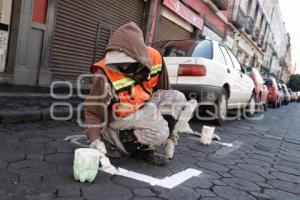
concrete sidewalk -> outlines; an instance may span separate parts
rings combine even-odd
[[[50,93],[50,88],[27,86],[4,85],[0,85],[0,124],[10,124],[30,122],[43,121],[51,120],[51,113],[50,108],[53,103],[71,103],[73,110],[72,114],[74,118],[77,116],[77,106],[85,100],[80,98],[79,99],[74,90],[70,98],[66,99],[57,99],[52,97]],[[69,108],[66,106],[57,106],[54,110],[54,115],[58,117],[68,116],[70,112]],[[63,95],[67,96],[70,91],[66,88],[55,88],[55,95]]]
[[[144,180],[138,181],[135,176],[127,177],[100,172],[93,183],[78,183],[73,178],[73,154],[75,149],[87,144],[82,129],[72,122],[57,122],[53,121],[10,125],[12,124],[0,125],[0,199],[7,200],[26,199],[30,200],[37,199],[68,199],[72,200],[97,199],[164,199],[243,200],[261,199],[284,200],[299,200],[300,192],[300,137],[299,132],[300,104],[291,104],[280,109],[270,109],[261,121],[237,121],[229,122],[223,127],[218,127],[217,132],[222,138],[221,142],[231,144],[234,148],[228,147],[224,144],[213,144],[207,147],[200,146],[198,137],[182,134],[174,158],[167,167],[157,167],[149,165],[142,161],[129,158],[124,158],[111,161],[116,166],[155,179],[163,179],[179,173],[189,168],[201,171],[201,175],[193,177],[171,189],[156,185],[152,186]],[[192,127],[199,132],[203,124],[193,120]],[[68,136],[74,138],[69,141],[63,141]]]

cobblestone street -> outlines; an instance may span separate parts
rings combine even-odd
[[[0,126],[0,199],[10,200],[26,199],[30,200],[57,199],[70,199],[74,200],[87,199],[146,199],[150,200],[161,199],[192,199],[215,200],[219,199],[236,200],[268,199],[277,200],[300,200],[300,104],[295,103],[278,109],[270,109],[261,121],[249,121],[245,120],[228,122],[224,127],[217,127],[216,133],[222,138],[220,142],[226,144],[214,143],[207,147],[201,146],[198,137],[190,135],[181,135],[174,158],[167,167],[155,167],[138,160],[124,158],[111,161],[115,166],[160,179],[171,176],[188,168],[196,169],[202,172],[199,176],[193,177],[172,189],[168,189],[117,175],[110,175],[100,171],[99,172],[94,183],[78,183],[73,178],[73,154],[78,145],[64,140],[67,136],[83,134],[83,130],[74,123],[70,122],[43,122]],[[194,120],[192,124],[193,129],[200,131],[202,124]],[[229,143],[234,145],[231,147],[225,146]],[[80,143],[86,143],[83,139]]]

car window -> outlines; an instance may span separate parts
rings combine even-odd
[[[181,41],[164,41],[156,43],[154,46],[160,52],[163,57],[190,57],[195,49],[199,43],[203,41],[184,40],[179,40]]]
[[[200,57],[210,59],[214,58],[213,57],[213,46],[212,41],[207,40],[203,40],[205,41],[199,42],[199,43],[196,47],[193,52],[192,57]]]
[[[234,67],[230,57],[227,52],[225,48],[225,47],[220,45],[220,48],[223,54],[226,61],[226,65],[231,68],[233,69]]]
[[[273,81],[270,79],[265,79],[265,85],[268,87],[272,87],[273,85]]]
[[[229,54],[235,68],[235,69],[240,71],[241,70],[241,66],[238,60],[237,59],[230,50],[227,49],[227,51]]]
[[[222,64],[226,65],[226,61],[224,57],[223,53],[219,47],[217,47],[216,50],[216,54],[214,54],[213,59],[217,61]]]

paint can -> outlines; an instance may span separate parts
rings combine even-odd
[[[201,143],[206,146],[212,143],[213,135],[214,135],[215,127],[205,126],[203,126],[202,131],[201,137],[200,140]]]

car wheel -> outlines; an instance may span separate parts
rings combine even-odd
[[[246,107],[246,115],[249,117],[254,117],[256,109],[255,110],[256,104],[254,94],[253,94],[250,99],[247,106]]]
[[[228,98],[226,93],[224,89],[216,102],[217,104],[217,117],[218,117],[214,122],[218,125],[223,125],[226,120],[228,108]]]

